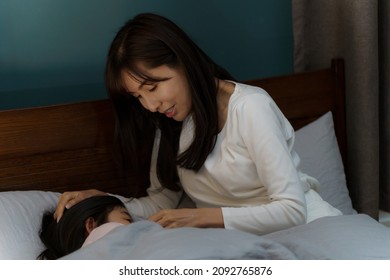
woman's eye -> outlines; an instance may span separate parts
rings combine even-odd
[[[154,85],[153,87],[149,89],[149,92],[152,92],[156,90],[157,89],[157,85]]]

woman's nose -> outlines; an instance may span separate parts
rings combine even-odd
[[[146,109],[152,112],[157,112],[161,103],[156,99],[152,97],[148,97],[144,96],[142,99],[143,102],[141,102],[142,104],[145,108]]]

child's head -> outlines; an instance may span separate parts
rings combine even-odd
[[[91,231],[95,228],[107,222],[116,222],[124,224],[128,224],[132,222],[131,217],[123,204],[118,198],[111,196],[94,196],[80,202],[69,209],[65,210],[64,214],[58,223],[53,216],[53,212],[48,212],[43,215],[42,222],[42,227],[40,233],[40,237],[46,248],[38,257],[38,259],[57,259],[70,253],[80,248]]]

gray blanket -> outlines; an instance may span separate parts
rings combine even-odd
[[[277,242],[254,235],[234,230],[218,229],[203,229],[193,228],[165,229],[156,223],[148,221],[140,221],[132,224],[116,228],[105,236],[91,244],[63,258],[66,259],[85,259],[94,260],[98,259],[103,260],[111,259],[115,260],[122,259],[141,259],[145,260],[150,259],[166,259],[170,260],[179,259],[290,259],[296,259],[294,254],[284,246]]]
[[[390,259],[390,228],[384,226],[368,216],[355,214],[342,216],[320,218],[308,224],[262,236],[255,235],[234,230],[185,228],[177,229],[165,229],[155,223],[147,221],[140,221],[127,226],[118,227],[101,239],[63,258],[65,259],[137,259],[141,260],[154,259],[168,259],[172,260],[179,259],[241,259],[245,260],[256,259],[382,259]]]
[[[323,217],[305,225],[295,227],[269,234],[264,237],[284,245],[295,253],[298,259],[307,260],[320,260],[324,259],[343,260],[376,260],[381,259],[390,260],[390,228],[383,225],[369,216],[364,214],[353,214],[349,215],[330,217]]]

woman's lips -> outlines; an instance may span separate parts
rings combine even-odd
[[[176,110],[175,106],[173,106],[164,112],[167,117],[171,118],[176,114]]]

